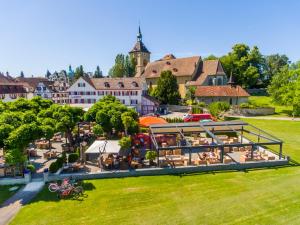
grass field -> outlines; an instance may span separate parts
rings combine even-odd
[[[292,107],[290,106],[282,106],[272,103],[271,98],[267,96],[251,96],[250,98],[249,96],[249,101],[256,103],[259,105],[267,105],[275,108],[275,114],[271,116],[279,116],[281,117],[286,116],[290,116],[292,112]]]
[[[9,191],[9,188],[13,187],[11,186],[0,186],[0,205],[6,200],[14,194],[17,190],[15,191]]]
[[[55,195],[49,193],[46,188],[36,197],[32,203],[24,207],[16,217],[11,224],[15,225],[62,224],[145,224],[272,224],[300,224],[300,188],[300,167],[295,166],[282,168],[257,170],[238,172],[207,173],[178,176],[159,176],[85,181],[85,187],[87,196],[81,200],[58,200]],[[300,122],[286,121],[267,121],[247,119],[247,121],[277,136],[285,141],[284,150],[294,158],[300,160],[297,151],[300,145],[299,139],[300,133]]]

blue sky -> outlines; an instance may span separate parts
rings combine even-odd
[[[66,69],[70,63],[73,67],[83,64],[85,71],[94,71],[98,64],[105,75],[114,62],[115,55],[119,53],[127,53],[135,44],[138,25],[140,20],[144,43],[152,53],[151,60],[155,60],[168,53],[172,53],[177,57],[196,55],[206,56],[210,54],[220,55],[228,53],[234,43],[245,43],[251,46],[257,45],[263,54],[279,53],[288,55],[291,60],[295,61],[300,59],[300,1],[268,0],[253,0],[249,1],[227,0],[202,1],[197,0],[111,0],[0,0],[0,71],[4,72],[8,71],[13,75],[19,75],[22,69],[26,76],[43,76],[48,68],[52,72],[56,70]]]

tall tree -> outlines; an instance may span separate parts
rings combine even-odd
[[[161,103],[166,104],[178,104],[180,99],[180,94],[178,90],[178,86],[176,78],[172,73],[172,72],[168,70],[169,71],[164,71],[160,74],[160,78],[159,78],[157,83],[157,87],[155,88],[154,95]]]
[[[226,55],[220,58],[222,64],[224,69],[227,74],[234,74],[237,84],[241,85],[244,87],[249,88],[253,87],[257,84],[259,80],[263,79],[264,75],[263,64],[264,66],[264,59],[259,50],[255,45],[251,50],[248,45],[242,44],[237,44],[232,47],[232,51]]]
[[[76,68],[74,76],[75,76],[75,79],[77,79],[84,76],[84,70],[82,65],[80,65],[80,66]]]
[[[285,55],[274,54],[265,57],[265,80],[268,85],[270,83],[272,78],[275,74],[279,73],[282,68],[290,63],[289,58]]]
[[[206,60],[214,60],[218,59],[218,57],[212,54],[204,58],[204,62]]]
[[[287,66],[285,66],[277,73],[273,76],[271,83],[268,88],[268,92],[272,98],[274,102],[279,104],[282,105],[292,105],[293,107],[293,111],[294,115],[300,115],[300,67],[295,69],[291,69]]]
[[[20,77],[23,78],[25,77],[24,72],[22,70],[20,73]]]
[[[115,59],[115,63],[113,67],[110,69],[109,74],[110,77],[131,77],[135,75],[135,68],[136,64],[134,58],[130,56],[122,54],[118,54]]]
[[[97,65],[96,70],[94,73],[94,76],[92,77],[97,78],[102,78],[103,76],[102,70],[101,72],[99,65],[98,67]]]

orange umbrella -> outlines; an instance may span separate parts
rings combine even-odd
[[[153,124],[164,124],[169,123],[166,120],[160,117],[148,116],[144,116],[146,117],[141,117],[139,118],[139,122],[140,126],[147,127],[148,127]]]

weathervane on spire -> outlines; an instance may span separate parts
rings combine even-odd
[[[137,37],[137,41],[142,41],[142,35],[140,27],[140,23],[139,21],[139,25]]]

